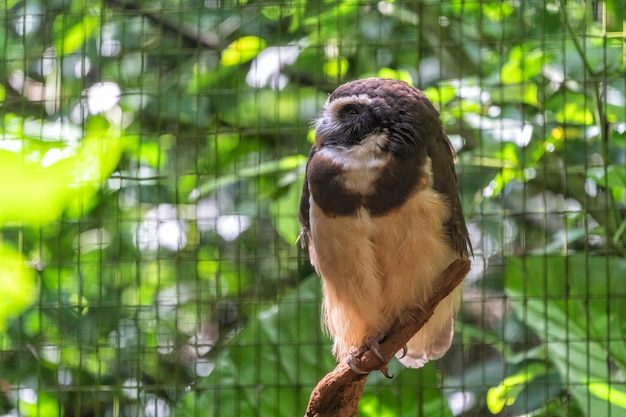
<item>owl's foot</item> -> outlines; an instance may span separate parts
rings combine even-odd
[[[408,346],[405,344],[402,349],[402,350],[397,352],[396,355],[396,356],[398,359],[402,359],[407,355],[408,351]]]
[[[384,364],[380,371],[384,376],[390,379],[394,377],[388,373],[388,369],[387,362],[380,351],[380,346],[378,342],[375,338],[370,337],[365,340],[365,344],[359,349],[355,348],[351,350],[346,359],[346,361],[352,371],[358,374],[369,374],[370,371],[365,371],[359,368],[357,364],[360,360],[361,355],[366,351],[369,350]]]

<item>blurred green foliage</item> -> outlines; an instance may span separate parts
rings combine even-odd
[[[361,402],[361,416],[430,415],[626,416],[624,329],[626,218],[626,133],[623,8],[619,1],[323,1],[274,1],[8,0],[0,12],[0,239],[0,414],[36,416],[301,415],[316,381],[334,366],[329,343],[319,326],[319,281],[294,242],[298,233],[297,210],[312,121],[329,92],[343,81],[371,76],[400,78],[422,88],[437,106],[458,154],[459,187],[475,248],[474,270],[467,279],[465,301],[453,350],[441,361],[414,372],[392,364],[393,381],[372,374]]]

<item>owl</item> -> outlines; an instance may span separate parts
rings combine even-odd
[[[333,340],[333,352],[338,361],[344,361],[353,353],[367,347],[377,352],[378,342],[384,338],[396,321],[401,323],[411,319],[409,311],[425,304],[433,294],[433,284],[443,270],[457,258],[469,258],[471,246],[457,190],[454,164],[455,154],[443,129],[437,110],[421,91],[401,81],[381,78],[369,78],[343,84],[330,94],[315,125],[314,143],[309,153],[299,212],[302,242],[306,242],[311,263],[322,279],[323,303],[323,321]],[[450,347],[454,332],[454,317],[460,302],[460,290],[458,288],[437,305],[432,317],[396,356],[407,367],[422,367],[427,361],[441,358]]]

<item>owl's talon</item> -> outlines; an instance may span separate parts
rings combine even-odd
[[[382,363],[386,365],[387,361],[383,356],[380,351],[380,346],[377,340],[373,338],[368,338],[365,342],[366,346]]]
[[[388,370],[388,366],[386,365],[384,365],[384,367],[380,369],[380,372],[388,379],[393,379],[394,376],[389,374]]]
[[[347,356],[346,362],[352,371],[358,374],[363,375],[367,375],[371,372],[365,371],[361,369],[355,364],[356,360],[354,356],[351,354]],[[393,375],[390,375],[388,371],[388,366],[385,364],[380,370],[380,371],[386,378],[391,379],[393,378]]]
[[[402,351],[401,355],[396,354],[397,359],[402,359],[406,356],[408,352],[408,348],[406,344],[403,347],[401,353]]]
[[[358,374],[365,375],[369,374],[369,372],[368,371],[364,371],[357,367],[355,363],[355,358],[356,357],[351,354],[349,354],[346,360],[346,362],[352,371]]]
[[[379,371],[388,379],[394,378],[392,374],[391,376],[388,371],[387,361],[380,351],[380,346],[378,342],[375,338],[367,338],[364,345],[360,349],[352,348],[345,361],[353,372],[364,375],[370,373],[370,371],[365,371],[359,368],[355,363],[360,360],[358,359],[365,351],[370,350],[383,364]]]

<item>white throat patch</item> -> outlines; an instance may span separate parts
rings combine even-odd
[[[362,140],[360,144],[355,145],[348,147],[322,147],[319,151],[320,154],[328,158],[334,163],[342,166],[343,173],[341,177],[344,187],[349,191],[363,195],[373,194],[374,188],[374,183],[380,176],[382,169],[388,164],[392,157],[391,154],[382,150],[386,145],[389,139],[384,133],[373,133]]]

